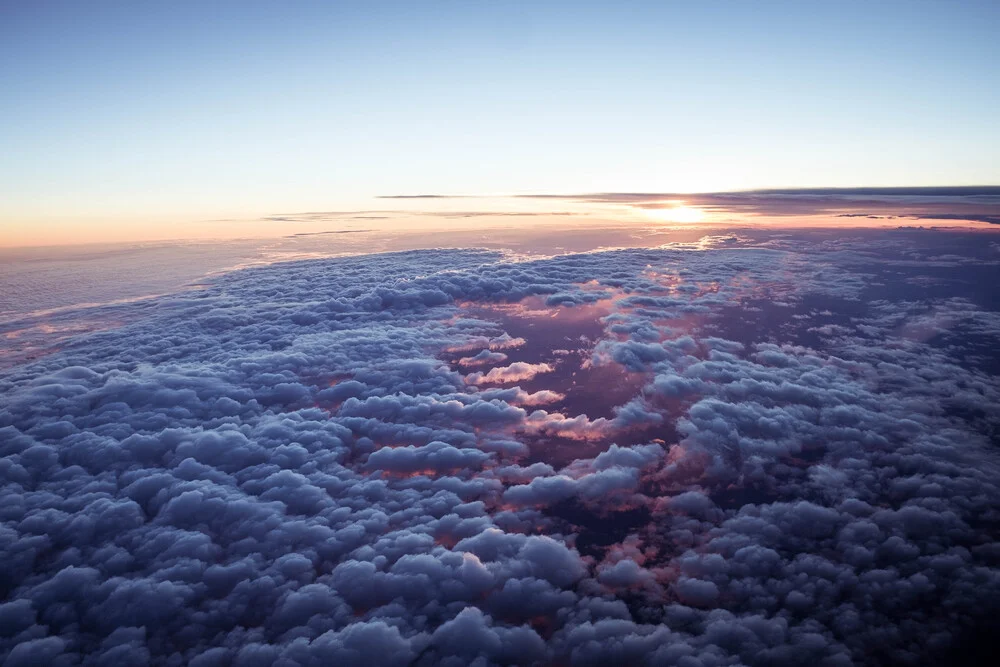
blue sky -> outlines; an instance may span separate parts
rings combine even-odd
[[[917,2],[901,2],[506,3],[472,2],[414,3],[220,3],[0,2],[0,216],[0,231],[72,224],[76,234],[97,220],[126,225],[356,206],[379,194],[434,192],[469,194],[611,191],[710,191],[760,187],[977,184],[1000,183],[1000,2]]]

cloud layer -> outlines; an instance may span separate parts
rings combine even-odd
[[[0,519],[0,655],[5,665],[537,664],[774,665],[922,664],[949,660],[1000,612],[1000,457],[1000,393],[994,369],[1000,314],[970,285],[999,270],[989,247],[948,236],[808,240],[777,235],[754,248],[615,251],[511,264],[486,251],[429,251],[280,264],[227,274],[205,290],[158,299],[125,327],[73,339],[58,353],[10,370],[0,379]],[[508,332],[493,306],[520,303],[549,312],[596,319],[599,338],[578,341],[578,350],[533,346],[532,335]],[[601,417],[575,400],[571,359],[576,374],[607,367],[639,388]],[[963,249],[943,254],[942,238]]]

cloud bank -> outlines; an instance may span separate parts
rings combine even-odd
[[[280,264],[227,274],[206,289],[155,300],[132,324],[70,340],[60,352],[9,370],[0,379],[0,519],[0,658],[5,664],[388,665],[544,664],[775,665],[923,664],[954,660],[1000,613],[1000,457],[1000,393],[994,368],[1000,313],[973,285],[998,271],[997,257],[984,244],[953,235],[806,240],[778,235],[757,246],[706,250],[623,250],[510,264],[486,251],[428,251]],[[532,334],[514,335],[477,305],[515,303],[543,299],[549,310],[597,317],[599,338],[577,341],[587,369],[611,369],[640,388],[603,417],[574,404],[566,350],[535,349]],[[569,464],[556,463],[555,450],[574,452]]]

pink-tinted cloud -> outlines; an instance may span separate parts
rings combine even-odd
[[[478,354],[461,358],[457,363],[461,366],[468,367],[489,365],[502,362],[507,360],[507,355],[501,352],[495,352],[485,349]]]
[[[514,362],[508,366],[494,368],[485,374],[481,372],[473,373],[466,376],[466,380],[473,384],[505,384],[533,379],[537,375],[555,370],[552,365],[545,363]]]

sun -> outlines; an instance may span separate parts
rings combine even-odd
[[[700,208],[679,205],[666,208],[644,209],[645,214],[658,220],[677,223],[696,223],[704,220],[704,213]]]

